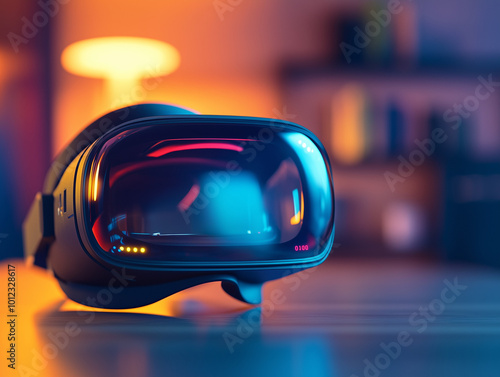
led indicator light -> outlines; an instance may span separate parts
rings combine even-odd
[[[113,248],[118,250],[121,251],[125,251],[129,253],[131,252],[136,253],[146,253],[146,249],[145,247],[135,246],[125,246],[127,247],[121,246],[117,248],[115,245]]]

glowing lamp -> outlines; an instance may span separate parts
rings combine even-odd
[[[180,63],[180,56],[176,48],[165,42],[146,38],[130,37],[104,37],[85,40],[74,43],[65,48],[61,57],[62,66],[69,72],[80,76],[105,79],[110,101],[115,101],[125,95],[129,97],[142,78],[162,76],[169,74],[176,70]]]

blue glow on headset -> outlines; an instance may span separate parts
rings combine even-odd
[[[215,186],[213,178],[207,173],[201,180],[201,191],[205,193],[207,199],[205,204],[206,208],[197,216],[204,216],[204,221],[205,231],[210,234],[222,236],[229,235],[248,234],[260,242],[266,243],[272,241],[273,237],[269,237],[270,230],[265,220],[266,214],[263,199],[263,195],[258,180],[253,174],[246,172],[241,172],[237,175],[232,176],[226,184]],[[268,236],[264,238],[264,231]]]
[[[311,227],[314,232],[320,229],[324,229],[332,216],[332,195],[328,172],[321,153],[314,142],[305,135],[295,132],[286,132],[283,136],[289,143],[301,160],[305,171],[307,172],[305,179],[310,181],[309,187],[312,192],[310,194],[319,199],[320,205],[318,209],[311,208],[312,212],[310,215],[314,225]]]
[[[298,189],[294,189],[292,193],[293,199],[294,209],[294,213],[296,217],[299,214],[300,210],[299,196]]]

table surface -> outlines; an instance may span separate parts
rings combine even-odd
[[[447,265],[404,259],[334,259],[313,270],[265,284],[263,305],[256,307],[245,305],[224,294],[218,282],[192,288],[149,306],[127,311],[94,310],[66,299],[52,276],[44,270],[26,266],[22,260],[4,261],[0,267],[1,280],[7,281],[7,264],[16,265],[16,372],[7,368],[7,361],[2,356],[1,375],[66,376],[254,376],[372,376],[495,376],[500,377],[500,272],[486,267]],[[2,325],[2,355],[6,353],[6,330]],[[6,304],[2,304],[2,324],[6,318]],[[5,288],[0,302],[7,302]]]

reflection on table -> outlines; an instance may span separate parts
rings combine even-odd
[[[2,263],[2,276],[8,263],[16,265],[18,287],[17,302],[17,368],[21,375],[52,376],[196,376],[203,375],[226,376],[432,376],[498,376],[500,371],[500,274],[494,270],[464,266],[444,266],[426,262],[390,260],[354,260],[331,260],[318,268],[266,284],[264,291],[264,302],[259,308],[243,304],[224,294],[218,283],[210,283],[184,291],[147,307],[121,311],[97,310],[80,305],[66,299],[53,278],[43,270],[25,266],[21,259]]]

